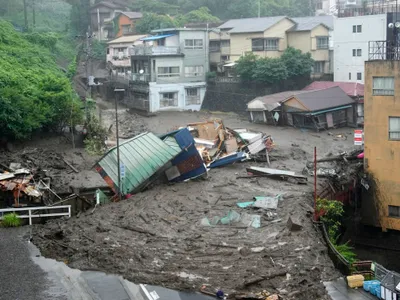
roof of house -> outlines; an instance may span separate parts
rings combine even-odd
[[[319,90],[337,86],[341,88],[348,96],[353,97],[361,96],[362,98],[364,95],[364,84],[357,83],[351,82],[341,82],[321,81],[315,81],[309,85],[302,90],[308,91],[315,90]]]
[[[134,42],[139,40],[147,36],[145,35],[129,35],[127,36],[122,36],[113,40],[110,41],[106,44],[113,44],[130,43],[134,43]]]
[[[111,1],[104,1],[97,3],[91,6],[91,10],[92,9],[99,6],[104,6],[114,9],[119,9],[124,8],[124,5],[117,3],[115,3]]]
[[[274,17],[252,18],[237,19],[233,19],[226,22],[217,28],[222,29],[230,29],[229,32],[232,33],[236,33],[259,32],[263,32],[277,23],[288,17],[282,16],[278,16]]]
[[[308,92],[309,91],[300,91],[297,90],[293,91],[287,91],[258,97],[247,103],[248,110],[266,110],[270,111],[274,109],[280,105],[280,103],[281,103],[295,95]]]
[[[120,164],[125,166],[125,177],[123,181],[122,192],[124,194],[135,192],[161,168],[168,162],[178,155],[181,151],[179,147],[173,147],[160,139],[151,132],[145,132],[120,144]],[[117,148],[113,147],[96,164],[95,168],[106,181],[114,190],[118,190],[118,177]]]
[[[126,16],[131,19],[139,19],[143,17],[143,14],[139,12],[136,12],[126,11],[124,12],[120,12],[120,14],[124,14]]]
[[[306,17],[292,18],[292,20],[297,24],[289,31],[309,31],[320,25],[322,25],[328,28],[333,30],[334,26],[334,17],[329,15],[330,16],[320,16]]]
[[[317,111],[337,107],[352,104],[354,104],[354,100],[349,97],[340,87],[332,87],[325,89],[321,90],[309,91],[301,91],[304,93],[299,93],[294,96],[310,111]]]

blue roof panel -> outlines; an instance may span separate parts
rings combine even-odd
[[[150,41],[157,40],[168,37],[174,36],[177,34],[165,34],[163,35],[159,35],[148,37],[146,37],[139,40],[143,41]]]

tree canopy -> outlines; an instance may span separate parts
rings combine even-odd
[[[50,51],[53,46],[52,41],[44,47],[36,43],[41,40],[51,41],[48,36],[26,35],[16,32],[11,24],[5,21],[0,21],[0,136],[19,139],[26,138],[34,131],[41,128],[57,129],[71,122],[78,122],[81,116],[80,105],[66,75],[57,66],[54,57]]]
[[[278,83],[287,79],[294,79],[297,77],[309,77],[314,61],[311,57],[310,53],[302,53],[300,50],[289,47],[284,52],[280,58],[260,58],[252,53],[249,53],[239,59],[236,66],[236,71],[243,81],[258,81],[258,82],[271,84]]]

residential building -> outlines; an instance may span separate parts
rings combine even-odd
[[[208,33],[206,29],[178,28],[180,29],[166,29],[152,31],[155,35],[141,39],[145,45],[130,48],[131,56],[132,75],[131,82],[131,92],[132,96],[130,104],[132,108],[141,109],[151,113],[166,110],[200,110],[206,91],[206,74],[209,68],[208,49]]]
[[[364,64],[367,59],[368,61],[368,43],[372,40],[386,40],[387,36],[387,14],[377,14],[373,15],[337,18],[335,19],[334,48],[334,60],[335,64],[334,69],[334,81],[347,82],[353,82],[364,83]]]
[[[147,36],[145,35],[132,35],[130,36],[123,36],[108,42],[107,55],[106,54],[107,67],[111,75],[116,76],[129,77],[131,73],[131,62],[129,48],[140,45],[144,43],[141,39]]]
[[[400,230],[400,173],[399,169],[400,161],[400,54],[396,38],[385,41],[375,41],[370,44],[370,54],[369,59],[365,64],[365,88],[364,97],[365,105],[364,112],[365,116],[364,139],[364,167],[366,174],[364,178],[364,190],[362,202],[362,219],[365,224],[381,227],[384,232],[389,229]]]
[[[113,22],[116,27],[114,30],[117,33],[115,37],[120,37],[122,36],[134,34],[136,32],[135,27],[136,22],[142,18],[142,13],[138,12],[120,12],[122,13],[118,13]]]
[[[288,42],[288,46],[299,49],[305,53],[310,52],[313,59],[314,59],[315,63],[312,74],[312,78],[320,78],[325,74],[333,74],[333,40],[334,16],[319,16],[315,17],[291,18],[297,24],[287,32]]]
[[[320,81],[315,81],[302,90],[308,91],[325,89],[337,86],[341,88],[346,94],[354,100],[356,104],[356,109],[354,110],[356,121],[357,119],[357,125],[363,126],[364,122],[364,85],[359,83],[345,82]]]
[[[250,114],[250,120],[253,122],[258,122],[293,126],[318,130],[351,125],[355,124],[354,111],[354,101],[339,87],[332,87],[326,89],[311,91],[290,91],[258,97],[247,104],[247,109]]]
[[[116,16],[119,13],[127,10],[127,7],[119,3],[111,1],[102,1],[90,7],[91,25],[91,29],[94,34],[97,38],[101,40],[105,40],[109,39],[113,37],[114,27],[113,20]]]
[[[308,17],[304,18],[290,18],[283,16],[276,17],[253,18],[229,20],[210,32],[210,61],[212,69],[220,72],[224,71],[224,67],[232,67],[239,58],[247,53],[251,52],[261,57],[267,57],[276,58],[281,56],[284,50],[291,46],[299,49],[305,52],[310,52],[312,56],[317,62],[314,69],[315,77],[319,77],[323,74],[330,72],[332,63],[331,55],[332,45],[333,16]]]
[[[334,15],[336,12],[336,4],[337,0],[316,0],[315,5],[316,5],[315,9],[316,13],[316,16],[327,15]]]

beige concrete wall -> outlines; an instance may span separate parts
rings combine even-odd
[[[287,36],[288,40],[288,46],[301,50],[304,54],[311,51],[311,32],[309,31],[300,31],[298,32],[288,32]]]
[[[221,61],[221,52],[210,52],[210,63],[220,63]]]
[[[279,46],[279,51],[284,51],[287,47],[288,42],[287,41],[287,37],[286,32],[295,25],[294,22],[288,19],[284,19],[282,20],[271,27],[264,32],[264,37],[267,38],[278,38],[280,39]]]
[[[309,111],[309,109],[302,104],[297,98],[293,97],[283,103],[284,109],[286,111],[288,111],[289,108],[294,108],[297,110],[305,111]]]
[[[365,124],[364,128],[365,140],[365,167],[366,171],[376,178],[376,192],[370,196],[375,200],[375,207],[370,208],[370,210],[375,209],[380,225],[383,230],[389,229],[400,230],[400,218],[389,218],[388,209],[388,205],[400,206],[400,141],[389,140],[389,116],[394,117],[400,117],[400,72],[400,61],[367,61],[365,64],[365,75],[364,118]],[[395,80],[395,96],[372,96],[373,82],[373,77],[378,77],[381,76],[394,76]],[[372,223],[370,219],[365,221]]]
[[[235,57],[239,58],[241,56],[246,52],[251,52],[252,50],[252,39],[257,38],[264,38],[263,33],[243,33],[241,34],[232,34],[230,35],[231,39],[231,45],[230,50],[231,60]]]

